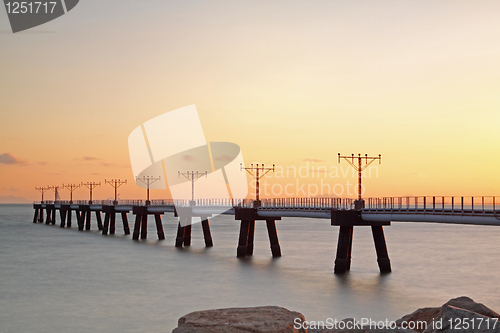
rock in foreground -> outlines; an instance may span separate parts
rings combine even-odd
[[[399,327],[404,322],[426,322],[426,329],[420,328],[414,328],[415,331],[420,333],[455,332],[459,332],[463,333],[470,332],[500,332],[500,323],[496,324],[500,318],[499,314],[480,303],[477,303],[468,297],[463,296],[450,300],[441,307],[431,308],[422,308],[417,310],[411,314],[407,315],[396,321]]]
[[[390,327],[377,327],[345,325],[341,325],[337,328],[313,327],[310,322],[307,326],[295,324],[300,323],[305,323],[304,315],[283,308],[274,306],[247,308],[234,308],[193,312],[179,319],[177,328],[172,333],[242,333],[246,332],[263,333],[301,332],[306,333],[421,333],[500,333],[500,315],[482,304],[478,303],[467,297],[463,296],[452,299],[440,307],[418,309],[414,312],[401,318],[395,322],[391,322]],[[351,318],[341,321],[345,323],[356,323],[355,319]]]
[[[270,332],[277,333],[304,333],[308,331],[301,329],[298,330],[294,328],[294,320],[299,317],[301,321],[304,321],[304,317],[301,313],[290,311],[282,307],[270,306],[265,307],[235,308],[201,311],[193,312],[178,319],[178,327],[171,332],[174,333],[241,333],[245,332],[266,333]]]

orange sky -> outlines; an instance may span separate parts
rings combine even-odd
[[[246,162],[273,163],[280,167],[312,170],[313,165],[348,170],[347,162],[338,163],[336,153],[382,155],[382,164],[377,166],[379,175],[365,178],[366,196],[429,195],[498,195],[500,124],[500,3],[496,1],[469,2],[465,1],[356,1],[254,1],[246,3],[230,1],[175,3],[153,1],[147,7],[136,1],[123,1],[119,9],[95,0],[86,0],[62,18],[22,33],[11,34],[5,10],[0,11],[0,197],[11,195],[37,201],[40,197],[33,187],[115,178],[128,179],[129,184],[120,188],[121,198],[143,198],[146,192],[133,184],[127,142],[130,132],[144,122],[162,113],[196,103],[207,141],[229,141],[240,145]],[[337,184],[356,183],[356,176],[331,177],[323,172],[321,177],[268,177],[269,184]],[[113,188],[104,185],[95,190],[95,198],[106,199],[113,195]],[[74,198],[87,199],[88,191],[78,189]],[[165,197],[164,192],[152,192],[153,198]],[[63,200],[70,196],[67,191],[62,193]]]

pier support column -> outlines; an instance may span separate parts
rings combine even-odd
[[[95,211],[96,217],[97,222],[98,230],[101,231],[103,230],[103,226],[101,216],[101,212],[99,211]]]
[[[56,209],[54,206],[52,212],[52,217],[51,224],[54,225],[55,225],[56,221]]]
[[[135,222],[134,226],[134,230],[132,238],[134,240],[138,240],[139,238],[139,236],[141,224],[142,215],[138,214],[136,214]]]
[[[45,224],[48,225],[51,223],[51,218],[52,210],[47,204],[46,209],[46,219]]]
[[[345,274],[350,268],[350,263],[351,259],[350,257],[352,245],[353,226],[340,226],[337,251],[337,256],[335,261],[334,272],[336,274]]]
[[[141,239],[143,240],[147,239],[147,225],[148,215],[146,214],[142,214],[141,219]]]
[[[132,239],[134,240],[138,240],[140,234],[140,239],[143,240],[147,239],[147,231],[148,207],[146,206],[134,206],[133,208],[133,212],[136,216],[133,235]],[[122,218],[123,220],[123,216],[122,214]],[[126,217],[125,215],[125,219],[126,221]]]
[[[103,235],[107,235],[108,233],[109,228],[110,216],[111,213],[107,212],[105,212],[105,216],[103,228],[102,233]]]
[[[245,208],[237,207],[235,210],[235,219],[241,221],[239,238],[237,252],[237,257],[242,258],[253,255],[255,230],[255,222],[261,220],[265,220],[266,222],[270,244],[271,252],[273,257],[281,257],[281,249],[279,244],[275,220],[281,220],[281,217],[268,218],[259,216],[257,208]]]
[[[67,228],[70,228],[72,225],[72,210],[70,207],[68,210],[67,218],[67,222],[66,224]]]
[[[33,219],[33,223],[37,223],[39,214],[39,208],[36,208],[35,206],[35,210]]]
[[[270,243],[271,250],[273,258],[274,257],[281,257],[281,252],[279,243],[278,238],[275,220],[266,220],[266,221],[268,232]]]
[[[165,236],[164,231],[160,214],[154,214],[157,231],[158,239],[160,240],[164,240],[165,238]]]
[[[67,212],[68,212],[66,207],[61,206],[60,211],[60,221],[61,219],[60,227],[63,228],[65,227],[66,223],[66,218]]]
[[[351,259],[352,252],[353,234],[353,228],[351,232],[350,231],[349,244],[348,253],[347,260],[348,258],[347,265],[347,271],[350,271],[351,265],[352,260]]]
[[[91,212],[89,207],[86,213],[86,219],[85,230],[87,230],[87,231],[91,230]]]
[[[376,250],[377,256],[377,260],[379,267],[381,273],[391,273],[391,266],[387,248],[384,234],[382,226],[372,226],[372,232]]]
[[[110,222],[109,233],[110,235],[114,235],[115,234],[116,222],[116,212],[112,211],[114,212],[110,213]]]
[[[126,212],[121,212],[121,216],[123,224],[124,233],[125,235],[129,235],[130,234],[130,230]]]
[[[245,258],[247,255],[248,238],[250,222],[252,222],[248,220],[241,220],[240,226],[239,241],[237,249],[237,257],[240,258]]]
[[[184,232],[184,242],[183,240],[184,246],[190,246],[191,244],[191,240],[192,222],[190,217],[188,220],[188,224],[184,227],[185,231]]]
[[[43,208],[40,208],[39,213],[39,217],[38,221],[39,223],[43,223],[44,217],[44,212]]]
[[[77,225],[79,229],[80,231],[80,229],[79,225],[80,227],[81,213],[80,208],[79,208],[75,210],[76,219]],[[83,230],[82,228],[81,230]]]
[[[208,217],[202,217],[202,223],[201,221],[204,237],[206,247],[211,247],[213,246],[213,242],[210,229]]]
[[[85,221],[86,211],[80,208],[82,210],[78,211],[78,229],[79,231],[83,231],[84,229]]]
[[[251,256],[253,255],[254,245],[255,224],[255,221],[250,219],[248,227],[247,247],[246,254],[247,256]]]
[[[185,227],[181,226],[181,222],[179,222],[178,227],[176,240],[175,245],[175,247],[182,247],[184,242],[184,237]]]

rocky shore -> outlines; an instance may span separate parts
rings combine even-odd
[[[421,308],[399,319],[389,322],[375,322],[367,323],[357,322],[351,318],[340,321],[326,320],[322,322],[309,322],[301,313],[274,306],[219,309],[193,312],[182,317],[178,321],[178,326],[171,333],[242,333],[246,332],[263,333],[352,333],[378,333],[389,332],[412,333],[435,333],[440,332],[451,333],[500,332],[500,315],[481,303],[477,303],[468,297],[463,296],[450,300],[440,307]]]

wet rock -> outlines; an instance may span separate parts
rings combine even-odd
[[[445,304],[441,309],[439,318],[433,325],[427,328],[423,333],[435,333],[440,332],[451,333],[462,332],[460,333],[500,332],[500,325],[496,325],[497,321],[489,317],[467,310]]]
[[[494,311],[490,309],[481,303],[475,303],[471,298],[464,296],[452,299],[443,305],[442,308],[444,308],[449,305],[452,306],[480,314],[481,315],[492,318],[499,318],[500,320],[500,315]]]
[[[396,321],[397,326],[400,327],[403,323],[412,323],[413,331],[421,333],[432,324],[432,321],[438,318],[441,308],[439,307],[432,307],[430,308],[419,308],[414,312],[410,314],[404,316]],[[425,322],[425,324],[422,323]]]
[[[290,311],[282,307],[270,306],[263,307],[237,308],[232,308],[202,311],[193,312],[178,319],[178,327],[171,332],[174,333],[246,333],[250,332],[259,333],[265,333],[269,332],[278,333],[306,333],[307,330],[294,328],[296,320],[302,322],[305,320],[301,313]]]
[[[378,328],[362,327],[352,318],[342,320],[336,328],[326,327],[321,326],[317,323],[311,327],[312,322],[308,322],[308,327],[298,327],[297,323],[302,323],[306,320],[302,314],[279,307],[272,306],[248,308],[234,308],[194,312],[180,318],[178,324],[178,328],[174,329],[172,333],[242,333],[246,332],[263,333],[299,332],[308,333],[436,333],[483,333],[500,333],[499,314],[480,303],[476,303],[468,297],[463,296],[451,300],[440,307],[422,308],[397,320],[396,324],[399,328]],[[404,323],[409,326],[402,328]]]
[[[421,308],[412,313],[401,318],[396,321],[397,325],[401,326],[403,322],[409,323],[412,322],[414,330],[419,333],[456,332],[470,333],[477,332],[500,332],[500,325],[495,325],[498,318],[500,318],[499,314],[480,303],[476,303],[469,297],[462,296],[449,301],[439,308]],[[426,323],[426,328],[422,325],[422,321]]]

